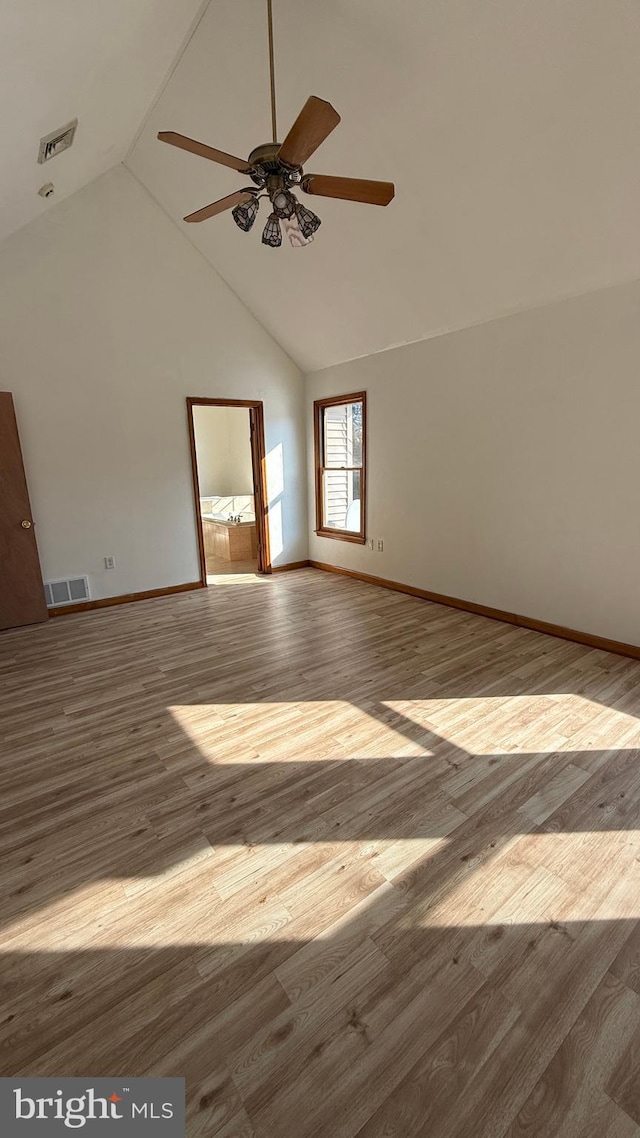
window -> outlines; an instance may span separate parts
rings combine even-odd
[[[316,533],[322,536],[365,544],[365,456],[366,434],[366,396],[363,392],[314,401],[314,426],[316,473]]]

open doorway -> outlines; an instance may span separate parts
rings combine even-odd
[[[257,573],[271,573],[266,504],[265,451],[263,406],[260,401],[239,401],[190,397],[186,400],[191,451],[195,506],[202,584],[212,584],[235,577],[245,578]]]

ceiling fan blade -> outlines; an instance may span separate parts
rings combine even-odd
[[[310,194],[360,202],[382,206],[388,205],[395,195],[394,183],[378,181],[311,174],[303,175],[301,186],[303,190]]]
[[[251,191],[239,190],[184,217],[184,222],[201,222],[209,218],[236,206],[251,199],[255,196]]]
[[[250,173],[253,167],[246,161],[175,132],[171,131],[158,132],[158,139],[162,141],[236,170],[243,173]]]
[[[278,153],[278,158],[287,165],[293,167],[302,166],[341,121],[340,117],[330,103],[312,95],[305,104],[282,144]]]

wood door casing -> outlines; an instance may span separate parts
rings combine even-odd
[[[202,517],[200,513],[200,493],[193,408],[199,406],[248,408],[249,412],[250,439],[255,510],[258,572],[262,574],[272,573],[268,519],[268,495],[266,479],[266,453],[263,403],[259,400],[252,400],[200,397],[187,397],[187,418],[189,437],[196,526],[200,566],[201,584],[207,586],[206,556]]]
[[[266,454],[264,424],[264,412],[262,402],[258,402],[250,407],[250,430],[256,524],[258,563],[259,572],[268,573],[272,572],[268,521],[268,496],[266,480]]]
[[[48,615],[32,516],[12,395],[7,392],[0,392],[0,630],[45,621]],[[29,528],[23,527],[23,522],[30,522]]]

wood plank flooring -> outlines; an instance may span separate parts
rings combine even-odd
[[[208,554],[206,560],[207,584],[215,584],[219,576],[232,576],[253,575],[257,574],[258,566],[257,558],[246,560],[238,560],[230,561],[223,558]]]
[[[591,1138],[640,1138],[640,663],[310,569],[274,577],[223,578],[211,589],[64,618],[0,635],[0,1073],[4,1075],[185,1075],[189,1138]]]

